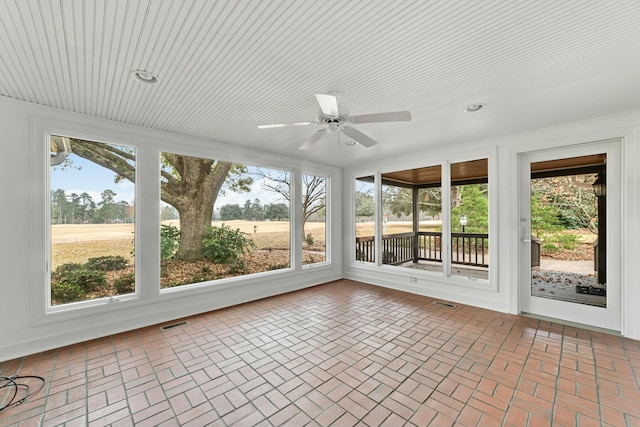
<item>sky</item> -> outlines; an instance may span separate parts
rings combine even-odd
[[[73,166],[64,168],[56,167],[51,168],[51,182],[50,186],[51,190],[64,189],[67,195],[74,193],[79,195],[85,192],[90,195],[93,201],[97,203],[102,200],[101,193],[108,188],[116,193],[115,201],[125,201],[132,204],[135,198],[135,188],[134,184],[127,180],[122,180],[118,183],[114,182],[116,174],[110,170],[78,156],[72,153],[64,164],[71,160]]]
[[[115,201],[125,201],[133,205],[135,198],[135,185],[124,178],[118,183],[114,182],[116,174],[110,170],[72,153],[67,160],[71,160],[73,166],[65,168],[55,167],[51,169],[51,190],[64,189],[67,195],[74,193],[79,195],[85,192],[91,196],[95,204],[102,200],[101,193],[106,189],[110,189],[116,193]],[[247,193],[236,193],[228,191],[225,196],[220,195],[216,201],[215,208],[217,209],[226,204],[236,204],[243,206],[247,200],[259,199],[262,205],[273,203],[287,203],[281,195],[271,191],[263,190],[262,180],[256,180],[251,187],[251,191]],[[249,167],[249,172],[255,171],[256,167]]]

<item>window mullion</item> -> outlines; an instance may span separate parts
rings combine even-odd
[[[441,200],[442,218],[441,253],[443,267],[443,275],[447,277],[451,276],[451,161],[447,161],[442,164],[441,174],[441,186],[442,202]]]

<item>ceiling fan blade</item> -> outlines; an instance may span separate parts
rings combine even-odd
[[[259,129],[278,128],[286,127],[299,126],[304,126],[314,124],[316,124],[316,122],[296,122],[294,123],[285,123],[277,124],[259,125],[258,127]]]
[[[339,111],[337,97],[333,95],[325,94],[315,94],[317,100],[324,115],[332,117],[339,117]]]
[[[411,121],[411,113],[408,111],[398,111],[394,112],[378,113],[361,115],[351,116],[349,119],[350,122],[356,124],[367,123],[386,122],[390,122]]]
[[[378,143],[368,136],[352,127],[347,126],[342,129],[344,133],[355,141],[366,147],[370,147]]]
[[[303,145],[299,147],[299,150],[306,150],[312,147],[321,137],[325,135],[326,131],[326,129],[321,129],[313,134]]]

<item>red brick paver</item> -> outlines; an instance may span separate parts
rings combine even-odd
[[[186,325],[163,331],[157,325],[1,363],[0,375],[42,375],[46,380],[44,389],[22,405],[0,412],[0,425],[184,426],[439,426],[640,425],[640,342],[611,335],[462,305],[452,308],[434,305],[432,299],[346,280],[341,280],[308,289],[192,317]],[[0,405],[7,396],[0,393]]]

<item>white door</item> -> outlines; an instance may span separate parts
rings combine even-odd
[[[621,166],[620,141],[607,141],[525,153],[520,154],[519,171],[520,305],[521,312],[553,318],[616,331],[621,331]],[[583,203],[585,199],[590,199],[597,215],[586,228],[577,226],[569,213],[557,215],[559,205],[567,205],[565,194],[578,194],[572,197]],[[600,174],[606,181],[605,196],[596,197],[591,184]],[[540,250],[544,255],[537,257]],[[572,226],[577,229],[567,231]]]

